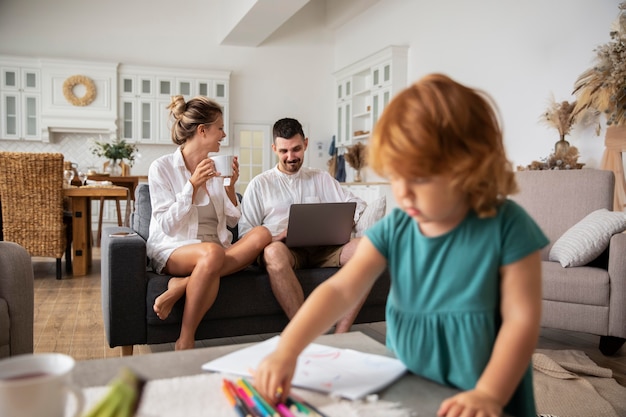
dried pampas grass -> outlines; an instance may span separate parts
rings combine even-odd
[[[574,87],[574,93],[578,99],[574,111],[575,115],[587,109],[593,109],[599,114],[605,114],[608,127],[614,125],[618,126],[626,125],[626,2],[621,2],[619,6],[619,15],[610,33],[611,41],[596,48],[596,65],[582,73],[576,81]]]
[[[555,128],[559,133],[561,141],[565,136],[569,134],[576,120],[576,116],[574,113],[576,102],[570,103],[568,101],[556,102],[553,96],[550,99],[548,107],[542,116],[541,119],[547,126]]]
[[[358,171],[366,166],[366,146],[361,143],[362,142],[357,142],[354,146],[348,147],[344,155],[345,161],[354,169]]]

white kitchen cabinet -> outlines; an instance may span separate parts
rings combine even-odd
[[[39,69],[16,66],[11,62],[8,67],[5,63],[0,62],[2,80],[0,84],[0,113],[2,117],[0,125],[1,138],[9,140],[41,140],[40,120],[41,110],[41,94],[40,73]]]
[[[170,112],[167,108],[173,95],[182,95],[186,101],[198,95],[206,96],[215,100],[224,108],[224,115],[225,131],[229,129],[228,110],[228,100],[230,71],[211,71],[207,72],[122,65],[120,69],[119,84],[119,114],[121,134],[124,139],[130,142],[137,142],[147,144],[172,144],[171,135]],[[224,141],[222,146],[228,146],[228,141]]]
[[[339,147],[350,146],[359,141],[368,141],[374,126],[379,119],[382,112],[393,96],[407,86],[407,70],[408,46],[390,46],[335,73],[337,93],[337,112],[336,127],[337,143]],[[351,110],[346,112],[346,108]]]

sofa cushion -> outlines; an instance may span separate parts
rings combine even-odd
[[[147,241],[149,235],[149,231],[151,216],[151,203],[149,190],[149,186],[145,183],[141,183],[136,187],[135,194],[135,211],[133,212],[132,223],[131,225],[134,231]]]
[[[610,278],[607,270],[593,267],[563,268],[556,262],[542,261],[542,299],[559,302],[570,303],[579,305],[602,306],[608,308],[610,299]]]
[[[549,261],[556,261],[560,263],[562,267],[571,267],[582,266],[587,264],[598,256],[606,249],[613,234],[623,232],[626,228],[626,214],[622,212],[613,212],[606,209],[599,209],[589,214],[570,228],[555,242],[550,251],[549,256]]]
[[[355,227],[355,237],[359,237],[363,236],[365,231],[384,216],[386,209],[386,197],[382,196],[368,204],[365,210],[359,219]]]

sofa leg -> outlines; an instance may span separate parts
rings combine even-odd
[[[611,356],[615,354],[623,345],[626,341],[626,339],[612,336],[600,336],[599,350],[606,356]]]
[[[133,354],[133,345],[127,345],[125,346],[121,346],[122,352],[122,356],[132,356]]]

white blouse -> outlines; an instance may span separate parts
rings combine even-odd
[[[191,175],[185,165],[180,146],[174,153],[162,156],[153,162],[150,167],[148,177],[152,209],[149,238],[147,244],[147,254],[155,271],[160,273],[174,249],[182,246],[201,242],[198,238],[198,206],[205,206],[213,202],[217,216],[217,234],[222,246],[226,248],[231,245],[232,235],[227,227],[235,227],[241,215],[239,204],[234,205],[229,198],[224,188],[223,178],[217,177],[208,180],[205,188],[199,189],[193,201],[193,187],[190,181]]]

